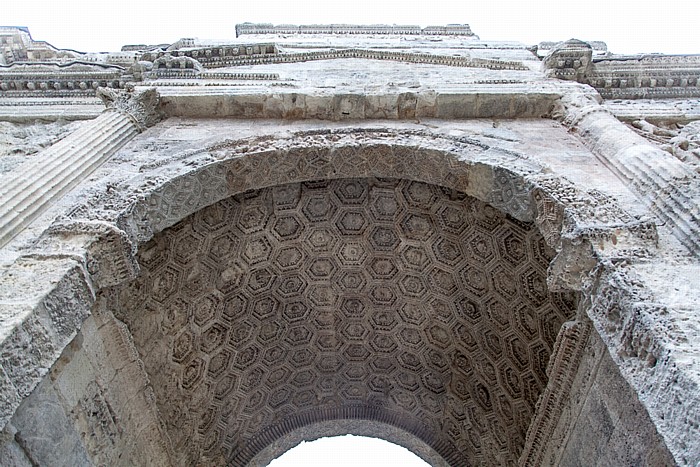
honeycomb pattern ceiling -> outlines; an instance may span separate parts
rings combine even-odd
[[[576,295],[547,292],[546,269],[553,254],[533,224],[519,222],[483,202],[437,186],[403,180],[369,178],[297,183],[248,192],[211,205],[158,235],[140,250],[141,276],[119,292],[114,313],[128,325],[153,386],[159,410],[174,450],[176,464],[244,465],[262,449],[290,431],[315,422],[336,419],[366,419],[391,424],[425,441],[451,465],[515,465],[538,398],[547,381],[545,371],[560,324],[574,315]]]

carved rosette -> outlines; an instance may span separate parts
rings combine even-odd
[[[118,90],[107,88],[98,88],[97,92],[97,96],[101,98],[108,110],[114,110],[127,116],[135,124],[139,131],[144,131],[145,129],[154,125],[162,119],[162,115],[159,110],[160,96],[155,88],[151,88],[143,90]]]

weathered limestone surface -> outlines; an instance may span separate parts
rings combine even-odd
[[[46,150],[34,160],[18,167],[14,171],[3,176],[0,197],[2,208],[0,215],[0,243],[4,245],[40,214],[53,199],[59,197],[75,186],[97,166],[110,156],[129,139],[136,134],[136,128],[126,116],[116,113],[106,113],[67,138]],[[42,184],[38,185],[36,180],[41,180]]]
[[[544,449],[530,449],[521,459],[521,465],[532,465],[670,465],[674,462],[635,393],[619,372],[607,349],[588,321],[565,324],[565,338],[582,354],[578,368],[562,376],[571,378],[571,386],[560,417],[552,420],[548,432],[550,438],[543,440],[539,446]],[[550,378],[557,378],[555,374],[548,372]],[[554,359],[549,363],[554,368]],[[553,393],[544,397],[553,397]]]
[[[647,203],[655,215],[669,224],[675,236],[696,256],[700,253],[700,176],[691,165],[674,157],[635,133],[616,119],[613,115],[599,105],[591,95],[573,93],[562,100],[566,110],[565,122],[577,131],[593,152],[599,157]]]
[[[643,120],[653,123],[677,123],[684,124],[695,121],[700,120],[700,102],[696,99],[682,99],[654,100],[641,99],[637,100],[630,100],[604,101],[603,106],[609,110],[619,119],[626,122],[638,120]]]
[[[687,99],[700,97],[700,55],[662,55],[658,54],[627,56],[608,54],[593,54],[594,48],[591,44],[574,39],[551,46],[544,57],[542,65],[546,75],[560,79],[577,81],[594,87],[599,94],[606,99]]]
[[[103,95],[109,109],[99,117],[81,126],[78,130],[49,148],[32,160],[3,175],[0,179],[0,204],[0,245],[4,245],[37,217],[55,198],[59,198],[79,183],[97,167],[140,131],[153,124],[155,116],[151,116],[157,103],[157,93],[152,90],[142,91],[136,94],[111,91],[105,90]]]
[[[34,42],[23,29],[1,27],[0,111],[2,121],[92,117],[67,137],[59,120],[60,142],[31,156],[15,156],[2,177],[4,245],[0,254],[0,465],[263,465],[301,441],[345,433],[379,436],[407,447],[434,465],[696,465],[700,459],[700,404],[698,254],[697,110],[694,101],[698,69],[694,57],[614,59],[600,43],[541,44],[547,55],[519,43],[481,42],[465,24],[448,28],[245,25],[236,40],[220,42],[183,39],[170,46],[127,46],[122,52],[87,56]],[[609,97],[676,97],[661,101],[604,101]],[[95,98],[100,97],[109,110],[97,116]]]
[[[27,160],[27,156],[32,156],[43,149],[56,143],[77,129],[78,123],[56,122],[46,123],[36,120],[29,123],[18,124],[5,121],[0,122],[0,173],[8,172]]]

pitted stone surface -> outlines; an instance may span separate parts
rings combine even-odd
[[[61,122],[43,123],[39,122],[25,123],[13,123],[2,121],[0,125],[0,174],[8,172],[30,159],[29,157],[62,139],[76,129],[78,125],[73,122]]]
[[[420,438],[453,465],[516,464],[538,397],[548,380],[545,371],[558,329],[575,312],[576,296],[547,292],[545,272],[553,254],[533,224],[518,221],[486,204],[455,191],[412,181],[370,178],[289,184],[245,193],[210,206],[160,234],[140,250],[141,277],[121,291],[116,313],[128,324],[155,389],[158,406],[180,463],[244,464],[277,438],[303,425],[334,419],[366,419],[392,424]]]
[[[700,459],[697,284],[699,243],[697,130],[700,56],[617,56],[602,52],[605,45],[570,42],[548,58],[545,73],[532,47],[512,42],[485,41],[428,28],[315,26],[289,34],[288,25],[225,42],[182,39],[168,46],[129,46],[117,53],[83,54],[32,40],[26,28],[0,28],[0,120],[17,123],[0,142],[0,192],[5,189],[13,239],[0,249],[0,314],[5,335],[0,350],[0,464],[217,465],[265,462],[300,439],[367,430],[455,465],[668,465],[696,465]],[[98,117],[38,154],[31,154],[71,129],[59,121]],[[155,98],[152,86],[163,97],[134,103],[113,90],[134,90]],[[101,86],[121,113],[103,112],[95,97]],[[150,121],[139,112],[150,109],[170,117],[136,136]],[[548,291],[581,290],[580,306],[572,320],[574,299],[552,293]],[[391,177],[447,187],[452,191],[414,183],[367,178]],[[539,236],[558,253],[554,260]],[[546,79],[544,73],[577,80]]]

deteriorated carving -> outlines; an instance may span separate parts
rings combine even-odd
[[[700,252],[697,125],[676,126],[697,119],[700,56],[614,56],[601,44],[572,41],[556,46],[539,72],[535,48],[512,42],[479,42],[468,27],[243,25],[238,32],[274,34],[221,42],[184,38],[170,45],[125,47],[121,52],[92,54],[58,49],[30,37],[26,28],[0,28],[0,120],[95,119],[19,167],[21,155],[3,157],[0,184],[1,301],[0,378],[0,465],[17,465],[15,453],[35,464],[96,465],[234,465],[271,458],[300,439],[362,428],[456,465],[665,465],[678,464],[693,465],[700,459],[697,355],[698,328],[697,256]],[[118,149],[157,119],[160,108],[174,118]],[[623,102],[623,98],[675,98],[664,102]],[[540,118],[556,117],[580,137],[567,136],[561,125]],[[615,119],[628,121],[649,143]],[[97,88],[110,109],[102,113]],[[161,91],[133,92],[153,84]],[[307,120],[291,127],[281,120]]]
[[[594,58],[592,70],[586,77],[584,82],[594,87],[606,99],[636,99],[687,98],[700,97],[700,57],[696,55],[654,55],[618,56]]]
[[[565,80],[582,81],[587,74],[590,73],[592,57],[592,48],[590,44],[576,39],[572,39],[561,43],[552,48],[544,59],[542,63],[546,76]]]
[[[638,134],[655,143],[660,144],[662,149],[672,154],[682,162],[688,164],[698,173],[700,173],[700,122],[696,121],[684,125],[679,123],[672,123],[664,125],[663,123],[653,124],[643,119],[631,121],[631,126]]]
[[[539,408],[528,433],[524,451],[520,461],[520,465],[553,465],[557,463],[551,459],[545,459],[547,454],[546,449],[554,450],[563,449],[562,441],[552,439],[558,423],[573,423],[572,417],[563,414],[565,405],[570,402],[570,394],[574,388],[574,379],[579,375],[579,367],[592,327],[591,322],[571,321],[564,324],[553,351],[553,356],[547,367],[547,376],[553,381],[545,390],[539,403]]]
[[[339,49],[326,49],[319,51],[314,50],[301,52],[279,52],[274,44],[257,44],[248,46],[232,44],[227,46],[213,47],[201,47],[180,52],[177,58],[186,57],[195,59],[206,68],[214,68],[268,64],[274,64],[295,63],[318,60],[329,60],[355,58],[428,64],[459,67],[472,67],[499,70],[519,70],[524,71],[530,69],[521,62],[495,59],[472,58],[468,56],[459,56],[443,54],[380,50],[344,47]],[[165,51],[155,52],[144,54],[144,59],[151,60],[158,60],[161,56],[167,55]]]
[[[135,248],[123,232],[106,222],[92,222],[88,221],[76,222],[58,221],[44,232],[41,246],[48,251],[55,249],[60,251],[60,242],[56,242],[56,237],[64,238],[74,236],[81,236],[90,238],[85,244],[87,269],[95,285],[100,288],[118,285],[130,280],[138,275],[139,267],[135,257]]]
[[[548,293],[545,272],[553,254],[532,224],[518,221],[484,203],[454,191],[423,183],[388,179],[343,179],[286,185],[244,193],[208,207],[155,237],[139,254],[142,276],[123,290],[116,314],[128,323],[153,384],[159,406],[181,464],[229,462],[241,466],[278,437],[306,424],[332,419],[367,419],[392,424],[422,439],[453,465],[511,465],[517,462],[538,397],[547,383],[546,367],[561,323],[572,317],[577,301],[571,294]]]
[[[160,121],[161,117],[158,107],[160,99],[157,91],[153,88],[140,91],[129,90],[127,91],[122,91],[106,88],[98,88],[97,94],[102,100],[108,110],[114,110],[128,116],[141,132],[142,131]]]
[[[154,68],[159,69],[176,69],[196,71],[201,71],[203,68],[201,64],[196,59],[185,56],[174,56],[170,54],[164,54],[156,59],[153,63]]]
[[[27,160],[27,156],[34,154],[56,143],[76,130],[80,123],[58,121],[49,123],[42,122],[20,123],[0,122],[0,173],[8,172]]]
[[[690,98],[700,96],[700,58],[696,55],[683,55],[675,56],[653,55],[618,56],[609,54],[594,56],[594,51],[600,51],[600,45],[572,39],[552,46],[546,43],[547,54],[543,60],[542,67],[547,77],[576,81],[593,86],[604,99],[631,99]]]
[[[251,34],[357,34],[384,35],[445,35],[450,36],[454,35],[475,36],[468,24],[452,24],[445,26],[430,26],[423,28],[413,25],[388,25],[384,24],[374,25],[358,25],[340,24],[318,25],[274,25],[267,23],[244,23],[236,25],[236,36]]]
[[[608,109],[595,103],[595,97],[588,93],[573,93],[561,101],[563,110],[557,112],[564,117],[564,122],[577,130],[588,145],[631,189],[641,196],[655,215],[669,223],[675,236],[694,254],[700,253],[700,219],[698,215],[698,194],[700,190],[697,173],[690,164],[685,164],[648,142],[628,128],[622,125]],[[608,131],[609,125],[619,125],[614,132]]]

